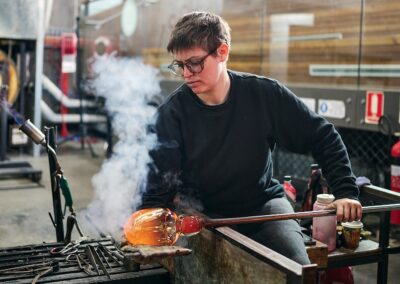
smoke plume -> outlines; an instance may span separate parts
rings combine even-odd
[[[92,66],[95,77],[89,83],[96,95],[104,97],[106,109],[112,115],[112,123],[113,135],[117,137],[118,142],[113,146],[113,156],[104,162],[99,173],[94,176],[92,181],[95,191],[94,199],[83,214],[90,217],[92,225],[99,228],[104,234],[110,234],[115,238],[119,239],[121,235],[121,227],[130,215],[137,207],[141,200],[141,194],[146,185],[147,171],[147,165],[151,161],[147,151],[156,144],[156,136],[147,132],[147,127],[153,118],[156,109],[148,103],[156,96],[160,94],[160,77],[157,69],[144,64],[138,59],[119,58],[112,56],[97,59]]]

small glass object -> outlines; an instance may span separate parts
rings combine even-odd
[[[167,208],[148,208],[137,211],[130,216],[124,227],[124,233],[127,240],[131,245],[147,245],[158,246],[173,245],[181,235],[190,236],[199,233],[204,226],[204,220],[200,216],[188,215],[179,215]]]

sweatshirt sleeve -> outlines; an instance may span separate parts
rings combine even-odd
[[[271,96],[268,96],[272,118],[272,127],[276,141],[280,145],[290,151],[301,154],[311,153],[314,158],[321,168],[336,199],[345,198],[358,199],[359,191],[355,183],[355,177],[352,171],[350,161],[344,144],[339,134],[331,123],[321,116],[309,110],[307,106],[287,88],[278,83],[275,83],[275,90]]]
[[[142,197],[142,203],[138,209],[160,207],[173,207],[173,199],[181,182],[181,157],[179,133],[179,126],[178,122],[171,114],[171,113],[162,108],[160,108],[157,114],[156,122],[152,129],[157,136],[157,143],[154,149],[150,150],[150,157],[152,158],[152,162],[149,166],[149,170],[145,192]]]

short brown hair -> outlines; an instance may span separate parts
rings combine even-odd
[[[167,48],[168,52],[174,53],[174,52],[195,47],[199,47],[209,52],[218,48],[220,44],[225,43],[229,45],[231,40],[230,32],[230,28],[226,21],[221,17],[215,14],[207,12],[190,12],[179,19],[171,33],[170,39]]]

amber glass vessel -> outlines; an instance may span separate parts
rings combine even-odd
[[[173,245],[180,236],[184,235],[188,236],[196,234],[204,227],[204,221],[200,216],[186,215],[179,215],[167,208],[149,208],[137,211],[130,216],[124,227],[124,233],[128,242],[133,245],[152,245],[156,246]]]

